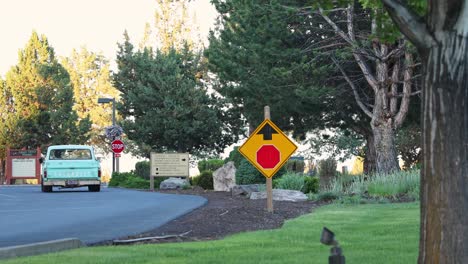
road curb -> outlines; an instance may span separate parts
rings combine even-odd
[[[6,247],[0,248],[0,259],[4,259],[17,257],[30,256],[34,255],[50,253],[83,247],[86,245],[82,241],[76,238],[66,238],[63,239],[48,241],[17,246]]]

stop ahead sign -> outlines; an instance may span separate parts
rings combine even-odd
[[[239,152],[261,172],[265,177],[270,178],[278,171],[295,151],[297,147],[294,142],[287,137],[271,120],[267,119],[260,124],[243,145],[239,148]]]
[[[125,149],[125,145],[124,144],[121,140],[117,139],[115,140],[111,143],[111,147],[112,151],[116,154],[120,154]]]

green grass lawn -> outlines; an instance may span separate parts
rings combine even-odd
[[[310,214],[287,222],[280,230],[262,231],[238,234],[219,241],[130,246],[92,247],[33,257],[20,258],[9,260],[4,263],[40,263],[49,264],[58,263],[62,264],[105,263],[113,264],[119,263],[261,263],[328,263],[329,247],[319,243],[322,227],[326,226],[334,232],[342,247],[347,263],[416,263],[418,244],[419,212],[419,203],[403,204],[341,205],[331,205],[322,207]]]

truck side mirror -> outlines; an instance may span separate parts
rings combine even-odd
[[[43,164],[42,163],[44,162],[44,158],[42,157],[39,158],[39,163]]]

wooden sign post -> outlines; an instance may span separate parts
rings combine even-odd
[[[249,137],[245,143],[239,148],[239,152],[266,177],[267,210],[272,213],[273,211],[272,178],[287,161],[297,148],[294,142],[289,139],[270,119],[270,110],[269,106],[264,106],[264,120]]]
[[[267,203],[267,211],[271,213],[273,213],[274,212],[273,205],[272,183],[272,177],[266,177],[266,185]],[[270,120],[271,118],[270,112],[270,108],[269,106],[265,106],[264,109],[264,119],[266,120]]]

